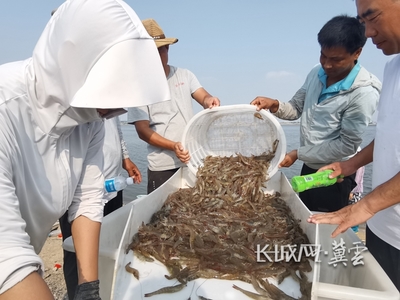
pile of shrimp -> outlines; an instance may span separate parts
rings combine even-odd
[[[268,245],[268,251],[273,251],[275,246],[291,245],[299,249],[301,244],[309,244],[308,238],[299,226],[299,220],[295,219],[290,209],[279,194],[266,194],[263,189],[268,178],[267,172],[272,155],[246,157],[239,154],[230,157],[219,157],[209,156],[204,159],[204,165],[198,169],[196,183],[193,188],[183,188],[169,195],[162,209],[154,214],[149,224],[142,224],[127,250],[132,249],[138,258],[149,261],[156,259],[164,264],[170,273],[165,275],[167,279],[177,279],[182,284],[197,278],[212,278],[232,280],[241,280],[252,284],[259,295],[268,295],[269,299],[293,299],[268,282],[267,277],[274,277],[280,284],[287,276],[291,276],[300,283],[300,289],[303,295],[301,299],[310,299],[311,284],[304,273],[312,270],[309,260],[303,256],[299,262],[293,260],[270,261],[264,257],[259,257],[262,261],[257,259],[257,249],[261,249]]]

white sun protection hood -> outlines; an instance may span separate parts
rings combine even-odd
[[[31,59],[0,65],[0,217],[0,295],[40,268],[44,270],[43,263],[38,255],[54,223],[68,210],[68,218],[70,222],[81,216],[95,222],[102,222],[104,198],[104,156],[103,152],[105,128],[102,116],[106,111],[97,112],[96,108],[107,109],[112,114],[130,106],[149,105],[169,98],[168,85],[154,41],[150,38],[136,14],[127,4],[119,0],[66,0],[49,20],[35,47]]]
[[[160,60],[158,52],[152,39],[130,39],[117,44],[108,50],[91,69],[82,88],[77,91],[70,105],[76,107],[109,108],[116,108],[116,104],[120,107],[129,107],[145,105],[153,99],[153,102],[159,102],[166,91],[160,91],[159,87],[162,87],[166,77],[164,71],[160,72],[153,72],[160,69]]]
[[[45,102],[50,98],[57,98],[63,107],[116,109],[146,105],[170,99],[168,86],[159,55],[153,39],[148,34],[133,9],[124,2],[117,0],[89,0],[85,1],[77,0],[68,0],[59,7],[48,23],[35,48],[33,55],[34,67],[37,79],[35,88],[38,99]]]

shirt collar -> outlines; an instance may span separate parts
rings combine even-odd
[[[361,67],[359,62],[357,61],[356,65],[355,65],[347,76],[343,79],[328,87],[329,90],[338,92],[344,90],[348,90],[352,85]],[[324,87],[324,91],[326,88],[326,84],[327,76],[321,65],[321,68],[319,69],[318,76],[320,80]]]

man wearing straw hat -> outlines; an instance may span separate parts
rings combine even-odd
[[[220,105],[219,99],[209,94],[200,84],[196,77],[191,71],[173,66],[168,64],[168,56],[169,46],[178,42],[178,38],[166,38],[162,29],[154,19],[147,19],[142,21],[143,24],[149,34],[155,41],[169,85],[171,96],[171,100],[159,105],[144,106],[133,108],[128,110],[128,123],[134,124],[140,138],[148,143],[148,180],[147,193],[152,192],[166,181],[181,167],[190,160],[190,155],[188,151],[184,149],[180,141],[185,127],[193,115],[192,97],[205,109],[215,107]]]

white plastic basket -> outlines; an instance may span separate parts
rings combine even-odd
[[[186,126],[183,134],[182,143],[184,148],[188,150],[191,157],[188,166],[192,173],[196,175],[198,167],[202,166],[204,158],[209,155],[216,156],[235,156],[239,153],[245,156],[258,155],[272,151],[275,140],[279,141],[275,156],[272,160],[267,174],[271,177],[277,172],[279,163],[282,161],[286,153],[286,140],[284,132],[280,124],[276,119],[269,111],[263,110],[258,111],[259,115],[262,119],[255,116],[257,112],[255,105],[245,105],[238,105],[222,106],[204,110],[194,116]]]

